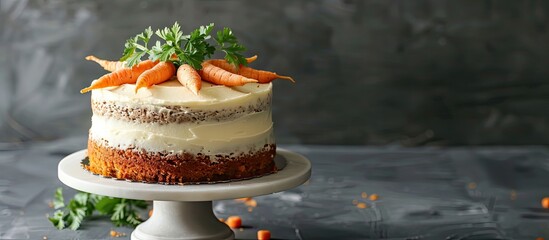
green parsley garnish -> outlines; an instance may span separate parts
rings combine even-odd
[[[117,226],[132,226],[134,227],[141,223],[142,221],[137,212],[137,209],[144,209],[148,206],[147,202],[140,200],[133,200],[109,197],[89,193],[81,192],[75,194],[74,198],[66,205],[63,197],[62,188],[58,188],[55,193],[53,202],[53,206],[56,210],[53,216],[48,218],[56,228],[60,229],[69,228],[73,230],[77,230],[85,219],[93,214],[95,210],[103,215],[109,215],[112,222]]]
[[[221,51],[225,53],[225,59],[231,64],[237,67],[241,65],[247,65],[247,62],[241,53],[246,50],[244,46],[240,44],[230,28],[225,28],[217,32],[216,36],[214,39],[218,47],[212,45],[208,42],[212,37],[210,36],[214,26],[213,22],[192,31],[188,35],[184,35],[179,24],[176,21],[171,28],[160,29],[155,31],[156,36],[160,38],[150,50],[147,45],[152,36],[152,31],[150,27],[143,32],[134,37],[127,40],[121,61],[125,61],[128,66],[133,66],[139,62],[147,53],[152,61],[170,61],[179,66],[183,64],[189,64],[198,71],[202,68],[201,64],[205,59],[210,58],[216,51]]]
[[[246,60],[241,53],[247,49],[243,45],[239,44],[236,38],[233,34],[230,28],[225,27],[223,30],[217,32],[217,36],[215,40],[218,44],[220,46],[220,50],[225,53],[225,60],[230,63],[236,66],[248,64]]]
[[[131,67],[135,65],[140,62],[142,57],[146,54],[149,54],[148,43],[153,34],[151,27],[144,30],[144,32],[139,34],[134,37],[127,40],[125,44],[125,47],[122,58],[121,57],[120,61],[125,61],[127,66]]]

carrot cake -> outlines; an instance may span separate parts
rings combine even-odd
[[[84,166],[93,173],[115,178],[136,181],[166,183],[170,184],[215,182],[251,178],[275,172],[276,168],[273,160],[276,152],[271,114],[272,83],[249,83],[242,86],[231,87],[203,82],[199,95],[195,94],[175,80],[171,80],[134,93],[136,84],[125,84],[115,87],[96,89],[92,91],[91,101],[92,111],[92,125],[89,131],[88,149],[89,165]]]

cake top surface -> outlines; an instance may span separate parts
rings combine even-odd
[[[135,84],[124,84],[116,87],[112,87],[94,90],[92,93],[94,99],[105,101],[127,102],[134,103],[160,105],[183,105],[191,107],[195,106],[216,105],[221,103],[230,102],[248,101],[252,98],[265,97],[271,93],[272,89],[272,83],[263,84],[255,83],[250,83],[240,86],[229,87],[222,85],[217,85],[206,82],[202,83],[202,88],[198,96],[192,92],[187,88],[183,86],[176,80],[170,80],[157,85],[154,85],[147,89],[142,89],[135,94]]]

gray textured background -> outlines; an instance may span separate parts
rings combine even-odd
[[[549,58],[548,12],[549,2],[543,1],[306,1],[73,1],[66,0],[48,1],[1,0],[0,6],[0,146],[36,139],[49,139],[85,135],[90,124],[89,94],[83,96],[77,91],[104,72],[101,68],[83,59],[88,54],[114,59],[120,57],[124,41],[150,25],[155,28],[171,25],[177,19],[186,31],[210,22],[232,28],[249,50],[248,54],[259,54],[258,67],[293,76],[298,82],[294,85],[281,81],[275,83],[274,118],[278,142],[289,144],[393,144],[407,146],[430,145],[549,144],[548,112],[549,86],[547,82]]]
[[[120,57],[124,41],[150,25],[155,28],[171,25],[177,19],[186,31],[210,22],[232,28],[252,54],[260,54],[255,66],[293,76],[298,82],[293,85],[285,81],[275,82],[274,115],[277,140],[282,146],[305,155],[313,162],[313,175],[309,183],[288,191],[256,198],[259,206],[249,213],[244,205],[231,200],[215,202],[217,216],[241,215],[250,228],[236,232],[238,239],[253,239],[258,228],[271,230],[275,239],[524,239],[549,238],[548,227],[549,212],[539,206],[541,198],[547,197],[549,154],[547,147],[476,147],[483,145],[549,144],[549,87],[547,80],[549,69],[548,1],[404,1],[152,1],[0,0],[0,239],[108,239],[108,233],[113,227],[105,217],[86,222],[82,231],[55,230],[44,216],[54,212],[48,206],[55,188],[63,186],[56,178],[57,164],[62,157],[85,147],[90,118],[89,94],[81,95],[78,91],[105,71],[82,58],[90,54],[113,59]],[[474,145],[470,147],[434,147],[400,148],[420,145]],[[380,194],[377,202],[362,199],[361,192]],[[368,208],[360,209],[353,205],[353,199],[367,203]],[[302,144],[328,144],[336,146],[311,146]],[[130,228],[113,228],[129,234]],[[75,193],[65,186],[66,193]]]

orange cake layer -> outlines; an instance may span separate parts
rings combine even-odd
[[[174,184],[189,183],[208,183],[252,178],[275,172],[276,168],[273,159],[276,149],[275,145],[267,145],[257,152],[244,153],[239,155],[219,155],[212,157],[200,154],[194,155],[189,153],[177,154],[147,153],[149,152],[132,149],[123,150],[104,146],[92,140],[88,140],[88,147],[89,165],[84,165],[90,172],[104,176],[134,181],[160,183]]]

